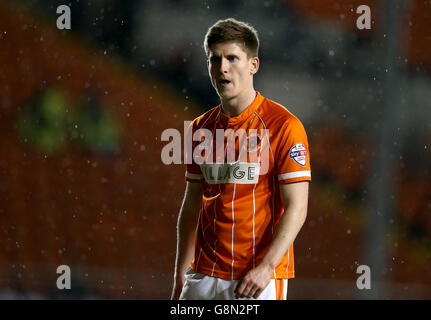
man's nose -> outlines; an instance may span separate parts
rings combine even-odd
[[[225,73],[228,71],[229,66],[229,62],[226,58],[222,58],[220,62],[220,72]]]

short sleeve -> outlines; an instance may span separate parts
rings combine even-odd
[[[186,140],[185,147],[185,161],[186,165],[185,180],[192,183],[199,183],[203,182],[204,178],[201,171],[200,166],[194,161],[193,156],[193,151],[195,147],[196,142],[193,142],[193,139],[192,139],[195,128],[196,121],[192,121],[185,134],[186,135],[185,142]]]
[[[309,146],[306,132],[301,122],[297,118],[293,117],[284,123],[280,132],[278,147],[276,154],[276,163],[275,161],[277,175],[279,183],[283,184],[301,181],[311,181],[311,176],[310,157]]]

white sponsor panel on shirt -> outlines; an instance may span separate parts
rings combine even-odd
[[[245,184],[253,184],[258,183],[260,167],[260,163],[242,162],[233,162],[229,163],[206,163],[200,164],[201,171],[205,179],[208,184],[222,184],[226,183]]]

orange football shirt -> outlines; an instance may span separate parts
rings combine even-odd
[[[264,97],[258,91],[255,100],[237,117],[229,117],[224,114],[220,105],[210,110],[194,120],[190,127],[191,133],[203,138],[192,142],[193,153],[202,157],[185,157],[193,158],[187,166],[185,179],[190,183],[203,183],[202,206],[199,213],[198,224],[196,233],[194,257],[190,266],[196,272],[225,279],[240,279],[251,269],[259,264],[268,249],[284,209],[280,194],[280,184],[311,180],[310,157],[307,135],[301,122],[283,106]],[[293,278],[295,274],[293,244],[275,268],[272,278],[278,279]],[[243,132],[236,139],[229,142],[228,135],[215,143],[218,132]],[[195,133],[202,131],[212,134],[213,143],[204,143],[205,135]],[[198,153],[198,145],[208,148]],[[236,156],[229,158],[228,154],[233,150]],[[246,157],[239,152],[244,149]]]

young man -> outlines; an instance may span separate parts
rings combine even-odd
[[[220,98],[221,104],[195,119],[190,128],[194,143],[188,155],[193,158],[187,166],[185,194],[179,215],[177,229],[178,240],[172,299],[287,299],[287,278],[294,278],[293,243],[306,218],[308,198],[308,186],[311,179],[310,162],[307,137],[301,122],[282,106],[262,96],[253,86],[253,77],[259,68],[258,50],[259,42],[256,31],[248,24],[232,19],[219,21],[208,30],[204,44],[208,62],[208,70],[212,83]]]

